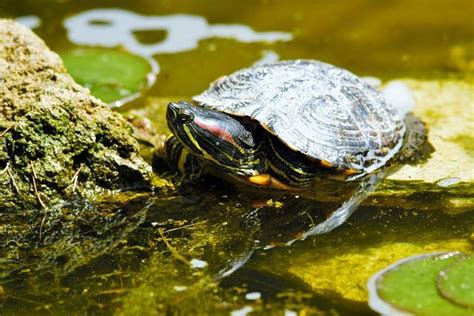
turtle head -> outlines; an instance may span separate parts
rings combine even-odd
[[[259,149],[260,145],[255,139],[253,134],[241,123],[236,119],[229,115],[221,112],[197,106],[183,101],[183,102],[169,103],[166,114],[168,127],[181,144],[193,155],[218,165],[236,175],[257,175],[262,167],[262,161],[259,157]]]

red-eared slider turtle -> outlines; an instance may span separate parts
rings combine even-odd
[[[183,172],[191,176],[198,174],[204,167],[212,171],[218,170],[239,179],[258,186],[280,189],[308,189],[315,179],[334,178],[346,181],[363,178],[386,165],[396,157],[404,142],[407,126],[394,107],[386,101],[380,92],[358,77],[348,71],[322,62],[310,60],[292,60],[254,66],[237,72],[213,82],[209,89],[194,97],[195,105],[187,102],[170,103],[167,110],[168,125],[173,135],[166,143],[166,157]]]

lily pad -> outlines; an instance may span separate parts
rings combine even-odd
[[[439,253],[419,255],[401,260],[374,275],[370,280],[368,285],[369,289],[369,303],[370,307],[381,314],[400,315],[412,314],[421,315],[472,315],[472,311],[455,304],[439,295],[436,285],[436,279],[442,270],[449,265],[457,263],[464,256],[457,252],[451,252],[449,253]]]
[[[149,87],[154,82],[158,67],[154,61],[124,51],[111,49],[99,48],[81,48],[65,52],[60,54],[70,75],[80,84],[90,89],[91,94],[114,106],[119,106],[139,96],[141,91]]]
[[[456,262],[442,270],[437,281],[437,286],[441,295],[455,303],[465,307],[474,308],[474,256],[468,256],[461,260]]]

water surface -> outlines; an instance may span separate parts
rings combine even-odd
[[[5,314],[44,313],[58,314],[81,313],[111,314],[176,313],[223,313],[252,311],[257,314],[371,314],[366,302],[365,281],[377,267],[381,268],[406,255],[437,250],[472,251],[473,211],[450,215],[448,211],[380,204],[361,207],[346,224],[327,234],[314,236],[286,247],[277,247],[301,234],[301,229],[321,219],[332,206],[331,201],[311,206],[293,199],[282,207],[270,205],[257,215],[250,211],[259,205],[251,193],[238,191],[219,179],[210,178],[167,195],[145,195],[107,198],[95,205],[79,202],[59,208],[57,212],[76,214],[83,222],[72,221],[61,229],[51,223],[47,246],[39,244],[37,249],[21,254],[5,251],[11,257],[10,266],[2,271],[2,284],[6,297],[2,307]],[[153,58],[157,65],[157,80],[144,96],[121,110],[142,109],[155,100],[187,99],[205,89],[210,82],[221,76],[263,60],[306,58],[322,60],[348,69],[360,75],[375,76],[384,80],[402,77],[421,79],[470,78],[473,70],[465,65],[474,55],[474,4],[470,1],[317,1],[303,0],[296,3],[282,0],[224,2],[212,0],[198,1],[78,1],[0,0],[0,16],[17,18],[33,27],[52,49],[59,52],[85,46],[121,47],[140,55]],[[223,281],[216,281],[216,275],[242,267]],[[152,119],[164,126],[164,117],[158,115]],[[441,198],[441,193],[433,193],[429,199]]]

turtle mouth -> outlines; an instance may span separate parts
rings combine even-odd
[[[177,115],[179,111],[179,109],[177,105],[173,103],[169,103],[168,107],[167,108],[166,115],[168,126],[172,131],[172,126],[174,125],[174,121],[176,120]]]

